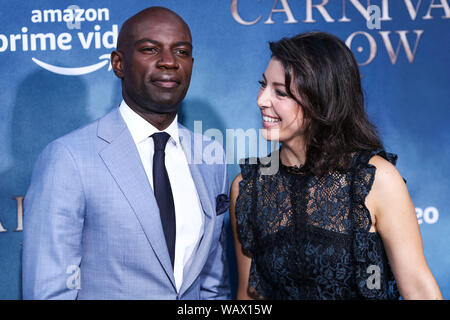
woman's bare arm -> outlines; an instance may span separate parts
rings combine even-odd
[[[416,216],[415,209],[406,186],[400,174],[394,166],[380,156],[375,156],[368,162],[376,167],[376,172],[372,189],[366,199],[366,205],[371,213],[374,224],[372,230],[376,230],[380,234],[401,295],[403,299],[443,299],[436,281],[427,264],[424,254],[421,235]]]

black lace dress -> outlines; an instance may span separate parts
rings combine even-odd
[[[275,175],[261,175],[259,169],[264,165],[257,159],[247,159],[241,166],[242,179],[236,204],[237,230],[245,254],[252,257],[249,281],[249,292],[256,297],[274,299],[399,299],[399,294],[386,255],[382,241],[378,233],[369,232],[371,225],[370,215],[365,205],[365,199],[373,183],[376,168],[368,163],[371,157],[377,154],[395,164],[397,156],[380,150],[371,152],[357,152],[353,158],[352,169],[344,173],[333,172],[320,179],[294,167],[288,167],[280,164],[280,169]]]

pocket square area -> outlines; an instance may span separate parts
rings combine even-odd
[[[219,194],[216,199],[216,214],[219,215],[224,213],[228,210],[230,201],[229,202],[229,197],[225,194]]]

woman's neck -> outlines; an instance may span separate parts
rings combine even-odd
[[[303,137],[298,137],[300,138],[295,138],[288,141],[283,142],[280,152],[280,160],[282,164],[289,166],[295,166],[299,167],[305,164],[306,160],[306,145]]]

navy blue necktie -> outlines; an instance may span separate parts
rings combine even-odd
[[[170,136],[167,132],[160,132],[152,135],[154,143],[153,170],[153,187],[155,196],[160,212],[160,216],[165,238],[171,261],[172,267],[174,266],[175,248],[176,225],[175,216],[175,209],[171,186],[165,164],[165,147]]]

